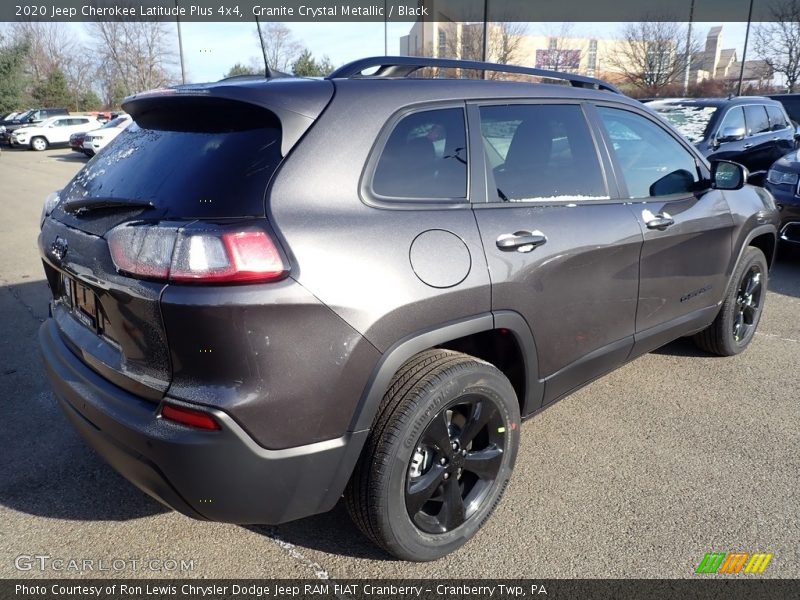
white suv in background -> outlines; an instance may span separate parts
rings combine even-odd
[[[95,117],[85,116],[60,116],[47,119],[38,124],[21,127],[12,132],[10,138],[10,146],[26,146],[38,151],[44,150],[51,146],[67,145],[71,134],[81,131],[87,131],[99,128],[102,124]]]
[[[127,115],[120,115],[107,123],[101,128],[91,132],[85,136],[83,144],[83,150],[89,156],[93,156],[113,140],[127,127],[132,123],[131,117]]]

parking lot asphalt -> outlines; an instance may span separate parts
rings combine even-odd
[[[166,509],[127,483],[86,446],[62,416],[45,381],[36,343],[37,328],[47,315],[48,292],[35,244],[44,196],[63,185],[87,160],[66,148],[39,153],[5,149],[0,155],[0,417],[3,429],[0,468],[0,577],[323,577],[340,578],[371,577],[533,577],[691,577],[706,552],[771,552],[775,556],[763,576],[800,578],[800,256],[781,257],[772,274],[766,310],[757,336],[745,354],[732,358],[710,357],[684,339],[643,357],[552,406],[524,424],[517,466],[503,502],[481,532],[461,550],[433,564],[399,563],[375,548],[352,526],[341,503],[331,513],[275,527],[246,527],[195,521]],[[51,559],[93,561],[87,570],[55,569]],[[44,571],[29,556],[51,556]],[[185,561],[185,570],[173,570],[171,561]]]

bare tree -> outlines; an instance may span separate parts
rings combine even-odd
[[[626,23],[622,28],[617,52],[611,54],[605,59],[610,68],[623,76],[626,81],[649,95],[657,95],[660,90],[681,81],[685,71],[687,57],[699,50],[696,40],[688,40],[686,28],[683,24],[664,20]]]
[[[767,63],[773,72],[783,74],[789,92],[797,91],[800,80],[800,0],[786,0],[780,3],[771,5],[769,9],[772,22],[762,23],[754,30],[754,48],[757,55]]]
[[[486,61],[504,64],[512,64],[522,62],[521,45],[527,30],[527,24],[519,22],[501,22],[487,24],[488,37],[486,47]],[[479,61],[483,60],[483,33],[484,29],[482,23],[464,23],[460,24],[452,23],[446,33],[446,39],[445,50],[448,57],[468,60]],[[502,73],[487,72],[486,77],[492,79],[505,77]],[[476,77],[480,77],[480,73],[463,73]]]
[[[76,41],[75,37],[68,32],[64,23],[50,22],[19,21],[12,24],[10,28],[12,39],[27,42],[28,48],[27,65],[26,69],[31,77],[37,81],[44,79],[55,69],[65,71],[67,65],[80,50],[80,44]]]
[[[172,69],[175,61],[174,44],[167,24],[159,22],[111,21],[103,22],[99,21],[89,24],[90,31],[95,42],[94,51],[100,63],[99,75],[101,76],[106,93],[113,89],[122,90],[126,95],[154,88],[162,87],[176,80]]]
[[[14,39],[25,42],[28,48],[26,59],[26,70],[34,86],[42,83],[56,71],[60,71],[65,75],[70,93],[72,110],[78,110],[81,106],[81,100],[92,88],[92,77],[96,69],[96,64],[93,53],[88,50],[68,28],[63,22],[26,22],[22,21],[11,24],[10,31]]]
[[[304,48],[294,37],[290,29],[281,23],[277,22],[268,22],[261,25],[263,39],[259,40],[269,68],[284,72],[289,72],[294,62],[298,59]],[[258,38],[258,30],[254,33]]]

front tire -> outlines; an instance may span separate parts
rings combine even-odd
[[[461,547],[481,528],[499,502],[510,478],[518,449],[520,416],[517,397],[508,379],[491,364],[458,352],[435,349],[420,353],[404,364],[395,375],[379,409],[379,413],[346,492],[347,509],[362,533],[399,559],[417,561],[435,560]]]
[[[35,137],[30,140],[30,146],[33,150],[38,151],[43,151],[47,149],[48,143],[46,139],[42,137]]]
[[[762,314],[768,286],[768,264],[764,255],[760,249],[750,246],[745,251],[733,275],[730,287],[714,322],[707,328],[694,336],[695,343],[705,351],[722,356],[731,356],[741,353],[749,344],[754,336]]]

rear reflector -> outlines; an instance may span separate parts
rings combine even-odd
[[[192,427],[208,430],[220,430],[220,426],[214,418],[214,417],[207,413],[172,405],[165,404],[162,409],[161,414],[162,418]]]
[[[111,230],[107,235],[112,260],[119,271],[147,278],[183,282],[206,283],[237,283],[268,282],[284,278],[289,272],[277,246],[267,232],[254,226],[224,226],[204,225],[200,227],[179,229],[175,226],[138,224],[120,226]]]

